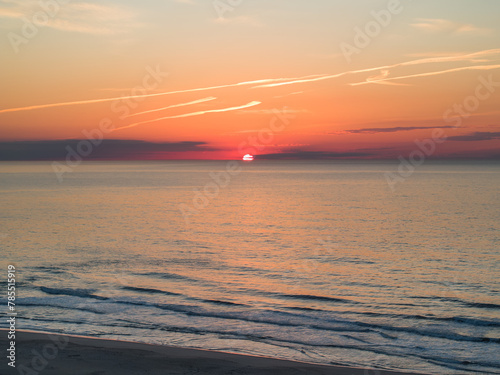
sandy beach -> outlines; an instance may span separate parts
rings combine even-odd
[[[9,367],[7,358],[3,358],[1,368],[3,374],[89,375],[120,374],[167,374],[171,375],[206,374],[210,375],[227,374],[253,374],[258,375],[300,374],[370,375],[411,374],[409,373],[321,365],[268,358],[194,349],[182,348],[121,341],[27,331],[16,331],[16,368]],[[1,343],[5,353],[9,347],[6,330],[1,330]]]

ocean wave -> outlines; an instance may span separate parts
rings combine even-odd
[[[211,303],[219,305],[234,306],[248,306],[244,304],[227,301],[218,300],[212,299],[199,299],[204,302]]]
[[[200,280],[177,274],[173,273],[163,272],[148,272],[144,273],[137,273],[134,275],[141,276],[147,276],[156,278],[167,279],[182,280],[186,281],[199,282]]]
[[[165,295],[174,296],[181,296],[189,300],[201,301],[202,302],[220,305],[233,306],[247,306],[247,305],[239,303],[232,302],[213,299],[206,299],[195,297],[185,295],[178,293],[157,289],[153,288],[135,287],[127,286],[123,286],[122,289],[142,293],[161,294]]]
[[[336,318],[334,313],[319,309],[291,307],[295,310],[304,311],[304,314],[290,313],[277,310],[267,310],[256,319],[255,311],[249,310],[224,311],[207,309],[200,305],[174,304],[164,304],[138,300],[120,300],[98,295],[94,289],[52,288],[41,286],[40,290],[49,295],[64,295],[110,302],[119,304],[142,305],[185,314],[226,319],[235,319],[247,321],[290,326],[299,326],[303,325],[326,330],[346,330],[359,331],[363,328],[374,330],[382,330],[386,332],[403,332],[425,336],[460,341],[500,343],[500,338],[494,337],[485,337],[456,333],[452,330],[443,328],[437,329],[428,329],[424,327],[416,327],[369,323],[352,319],[342,319]],[[432,321],[439,322],[454,322],[460,324],[464,324],[475,327],[500,327],[500,321],[493,319],[483,319],[457,316],[451,317],[442,317],[405,314],[388,314],[365,311],[367,312],[346,311],[342,314],[355,314],[363,316],[376,316],[393,319]],[[242,307],[247,307],[246,305],[217,299],[204,299],[196,297],[185,296],[181,294],[153,288],[148,288],[124,286],[123,289],[137,292],[168,295],[173,296],[179,296],[185,299],[223,306]],[[312,295],[288,294],[272,293],[288,299],[313,300],[346,304],[356,303],[357,302],[340,298]],[[321,317],[306,313],[308,311],[321,313]],[[45,305],[50,306],[50,301]],[[340,328],[339,325],[346,325]]]
[[[500,309],[500,304],[493,303],[487,302],[480,302],[470,301],[458,298],[453,297],[433,296],[412,296],[408,298],[419,299],[424,299],[441,301],[458,303],[468,307],[478,308],[491,309]]]
[[[64,295],[80,297],[85,298],[90,298],[100,300],[107,300],[110,298],[100,296],[93,294],[96,290],[86,289],[81,289],[59,288],[52,288],[41,286],[40,290],[48,294],[55,295]]]
[[[153,288],[134,287],[128,286],[123,286],[122,289],[137,292],[142,292],[156,294],[161,294],[173,296],[182,296],[182,294],[178,293],[161,290]]]
[[[343,303],[358,304],[359,302],[351,300],[334,297],[322,296],[312,295],[294,294],[272,293],[274,295],[280,297],[290,299],[306,300],[324,301],[326,302]]]
[[[412,334],[424,337],[429,337],[462,342],[500,343],[500,338],[465,335],[454,331],[446,327],[421,327],[381,324],[365,322],[325,315],[318,317],[305,314],[292,313],[278,310],[264,309],[257,310],[249,308],[233,310],[219,310],[207,309],[200,305],[158,303],[132,299],[112,299],[95,295],[93,290],[87,289],[60,289],[41,287],[40,289],[50,294],[57,295],[68,295],[80,298],[90,298],[104,301],[113,305],[124,305],[150,307],[173,312],[181,313],[190,316],[196,316],[208,318],[237,320],[247,322],[268,324],[277,326],[302,327],[326,331],[341,332],[369,332],[381,335],[388,335],[393,339],[398,338],[388,334],[391,332]],[[46,299],[46,306],[51,306],[51,301]],[[210,301],[219,304],[224,301]],[[459,321],[460,317],[450,318]],[[39,298],[37,302],[40,306],[41,302]],[[113,313],[117,308],[112,308]],[[483,320],[482,325],[487,324]]]
[[[439,322],[453,322],[473,326],[479,326],[500,327],[500,319],[488,319],[474,318],[459,316],[445,317],[431,316],[427,316],[419,314],[405,314],[401,313],[397,314],[393,313],[384,313],[369,311],[340,310],[342,311],[335,311],[336,314],[348,315],[370,316],[395,319],[412,320],[434,321]],[[291,306],[285,306],[284,308],[292,310],[317,312],[322,313],[332,313],[331,311],[323,309],[315,308]]]
[[[289,347],[290,344],[295,345],[302,349],[307,347],[316,348],[320,347],[329,348],[348,349],[395,357],[407,358],[411,357],[424,360],[447,369],[464,371],[469,373],[473,372],[484,373],[484,371],[478,370],[474,370],[474,366],[484,368],[490,369],[489,374],[500,374],[495,370],[500,370],[500,363],[484,360],[479,361],[465,360],[460,357],[447,357],[420,351],[416,347],[415,350],[408,351],[409,347],[405,347],[389,345],[374,345],[369,342],[347,335],[338,335],[359,344],[351,344],[347,342],[330,343],[312,340],[306,336],[289,338],[273,337],[267,334],[253,331],[249,332],[240,332],[236,330],[224,330],[206,327],[201,328],[199,327],[179,326],[164,324],[131,321],[127,319],[119,319],[118,322],[105,322],[99,321],[99,327],[117,327],[137,329],[204,335],[210,334],[229,339],[242,339],[256,342],[260,342],[272,345]],[[64,319],[58,321],[59,323],[80,324],[85,324],[85,322]],[[51,322],[51,320],[42,317],[38,318],[26,319],[29,321],[36,321]]]
[[[67,271],[58,267],[50,266],[35,266],[31,267],[33,270],[45,272],[52,274],[63,274],[67,273]]]

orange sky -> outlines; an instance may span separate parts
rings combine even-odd
[[[0,40],[1,70],[0,141],[5,148],[10,142],[85,139],[83,131],[94,132],[103,120],[109,120],[115,128],[104,135],[107,140],[133,140],[180,145],[194,141],[198,146],[163,152],[151,151],[146,158],[242,158],[242,143],[257,139],[256,155],[281,154],[300,157],[317,153],[327,157],[394,158],[415,150],[415,140],[430,138],[434,128],[441,128],[449,139],[436,148],[435,157],[492,157],[500,155],[500,29],[497,21],[500,5],[496,0],[473,2],[464,0],[418,1],[401,0],[397,6],[390,6],[388,1],[358,1],[351,4],[338,0],[318,0],[303,2],[244,0],[237,6],[213,7],[217,3],[198,0],[74,2],[43,7],[36,1],[0,1],[0,28],[5,37]]]

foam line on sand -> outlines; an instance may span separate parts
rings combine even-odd
[[[299,362],[262,357],[204,350],[174,347],[78,336],[17,330],[16,335],[16,369],[7,366],[8,360],[4,355],[0,361],[0,373],[7,375],[21,373],[47,375],[140,375],[146,374],[171,375],[204,374],[208,375],[231,374],[254,375],[327,375],[401,375],[409,373],[323,365]],[[7,330],[0,328],[0,340],[2,352],[7,352],[8,347]]]

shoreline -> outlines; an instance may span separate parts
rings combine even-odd
[[[215,375],[224,374],[287,375],[296,374],[327,375],[419,375],[414,372],[406,372],[316,364],[259,356],[159,345],[109,339],[26,330],[16,330],[16,369],[7,365],[9,360],[3,355],[0,369],[6,369],[6,375],[21,373],[35,373],[51,375],[77,375],[90,374],[94,375],[113,374],[168,374],[177,375],[200,374]],[[8,329],[0,328],[0,339],[3,353],[8,351]]]

